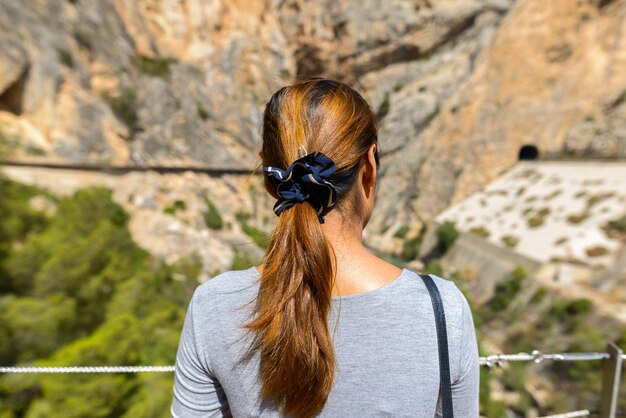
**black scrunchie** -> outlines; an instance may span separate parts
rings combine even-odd
[[[277,216],[283,211],[296,204],[307,201],[313,206],[317,213],[319,222],[324,224],[323,209],[334,206],[336,198],[336,188],[327,180],[336,172],[336,167],[333,161],[321,152],[313,152],[296,160],[285,170],[275,167],[263,166],[264,173],[269,177],[271,183],[280,197],[274,206],[274,211]]]

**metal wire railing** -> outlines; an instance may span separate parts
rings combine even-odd
[[[621,376],[621,369],[626,356],[620,349],[613,344],[607,346],[609,352],[545,353],[535,349],[530,353],[502,354],[483,356],[479,358],[479,364],[490,369],[503,366],[509,362],[532,362],[538,364],[544,361],[568,362],[591,361],[604,360],[605,364],[603,375],[603,387],[601,396],[599,416],[603,418],[613,418],[617,416],[617,400]],[[30,366],[0,367],[0,374],[21,373],[135,373],[158,372],[175,372],[175,366],[167,365],[165,366],[87,366],[65,367]],[[580,410],[555,415],[551,415],[543,418],[569,418],[590,416],[592,413],[588,410]]]
[[[610,354],[606,352],[551,353],[543,353],[538,350],[533,350],[530,354],[524,352],[513,354],[503,354],[491,355],[479,357],[479,365],[491,368],[498,366],[502,366],[506,363],[511,362],[533,362],[537,364],[547,360],[563,362],[605,360],[610,358]],[[170,365],[164,366],[86,366],[64,367],[35,366],[15,367],[0,367],[0,373],[132,373],[155,372],[173,372],[176,366]],[[626,360],[626,355],[621,355],[622,360]]]

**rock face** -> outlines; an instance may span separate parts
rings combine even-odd
[[[261,100],[282,82],[276,75],[289,78],[293,73],[293,60],[289,61],[286,42],[279,25],[262,3],[252,8],[242,2],[194,1],[187,2],[131,1],[33,1],[25,5],[7,0],[0,3],[0,33],[6,37],[1,39],[0,68],[11,67],[11,71],[4,71],[0,83],[2,109],[22,116],[20,124],[37,131],[45,138],[48,146],[43,149],[48,159],[110,163],[151,162],[186,165],[191,162],[213,166],[252,166],[256,156],[249,151],[258,146]],[[28,69],[20,110],[10,107],[6,95],[24,71]]]
[[[626,27],[626,2],[578,2],[576,7],[565,1],[526,1],[516,3],[496,31],[482,30],[481,37],[492,35],[485,45],[474,50],[469,56],[477,55],[459,86],[451,89],[427,128],[420,127],[404,148],[386,160],[389,170],[381,188],[385,200],[398,211],[428,220],[451,204],[474,192],[516,162],[520,148],[527,144],[536,146],[541,154],[626,157],[624,130],[626,123],[622,113],[626,87],[626,38],[622,35]],[[395,98],[403,98],[402,91],[391,96],[391,109]],[[411,104],[405,99],[397,107],[408,108]],[[457,72],[463,66],[455,65]]]
[[[116,164],[202,165],[212,167],[255,167],[258,163],[262,110],[273,91],[303,75],[322,75],[347,81],[362,92],[380,118],[380,141],[383,154],[379,200],[365,238],[381,250],[394,250],[393,234],[400,228],[409,227],[412,233],[446,207],[473,192],[516,162],[520,146],[533,145],[544,155],[626,157],[626,36],[626,0],[549,1],[479,0],[306,1],[302,0],[227,1],[217,0],[166,1],[162,0],[36,0],[25,2],[0,0],[0,136],[3,148],[14,152],[13,158]]]

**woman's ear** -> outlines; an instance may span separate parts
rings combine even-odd
[[[366,199],[369,199],[371,194],[374,190],[376,183],[377,170],[376,157],[375,159],[376,144],[372,144],[368,149],[366,156],[363,160],[362,174],[362,183]]]
[[[377,173],[376,152],[377,148],[377,144],[373,143],[369,148],[367,154],[367,159],[366,163],[367,165],[366,174],[368,175],[368,179],[371,183],[372,187],[376,182]]]

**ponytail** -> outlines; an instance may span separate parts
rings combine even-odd
[[[261,353],[261,363],[262,397],[274,399],[281,406],[283,414],[298,417],[313,417],[323,408],[333,383],[335,358],[333,344],[328,331],[327,319],[331,304],[335,272],[335,255],[323,233],[314,208],[308,204],[299,204],[287,210],[279,217],[264,258],[257,303],[259,308],[257,317],[245,327],[258,333],[257,343]]]
[[[278,219],[264,256],[256,303],[256,317],[243,327],[255,335],[251,350],[260,352],[261,397],[277,402],[283,415],[298,418],[314,417],[322,411],[332,387],[335,374],[335,352],[328,325],[337,265],[333,247],[324,234],[318,212],[310,202],[301,202],[278,212]],[[337,200],[331,210],[338,211],[346,222],[359,218],[360,210],[358,202],[360,195],[352,193],[362,158],[373,143],[377,143],[377,121],[369,105],[358,92],[341,82],[315,77],[290,86],[283,87],[273,95],[265,108],[263,126],[263,146],[260,154],[265,166],[286,167],[294,161],[300,147],[325,154],[336,164],[337,171],[331,177]]]

